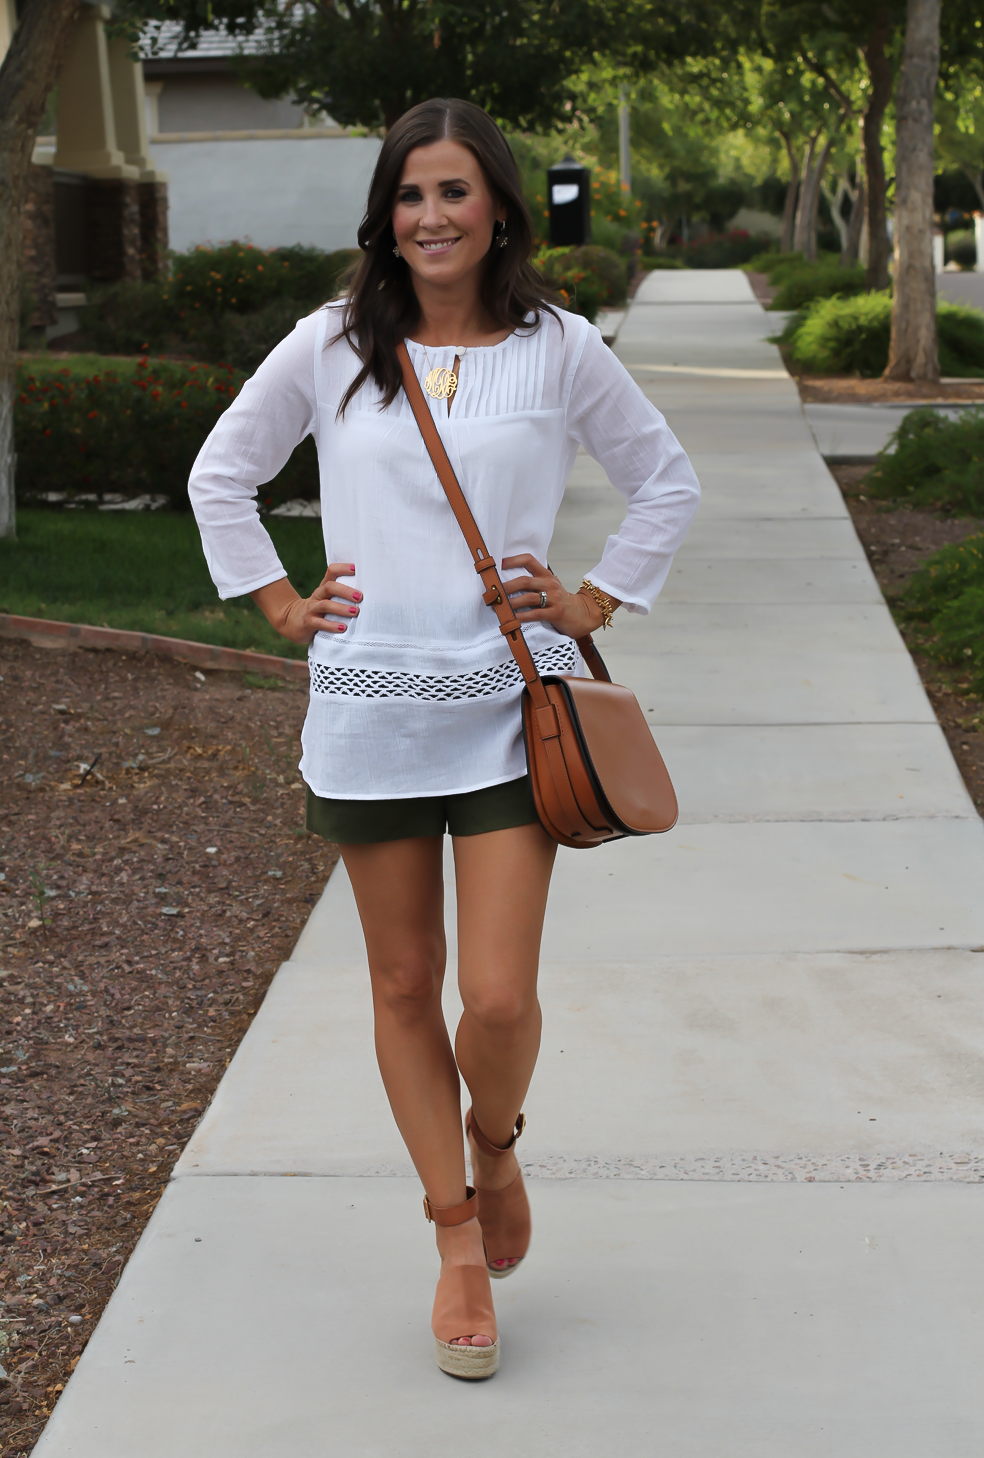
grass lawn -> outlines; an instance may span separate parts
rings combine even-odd
[[[0,611],[26,616],[136,630],[287,657],[306,658],[306,649],[288,642],[273,631],[248,597],[220,602],[208,573],[195,521],[190,514],[171,512],[121,513],[86,510],[60,511],[26,508],[17,513],[18,540],[0,540]],[[266,524],[291,581],[301,593],[312,591],[324,575],[325,561],[321,524],[316,519],[268,520]]]
[[[85,378],[111,371],[121,376],[130,375],[135,371],[140,356],[110,356],[95,354],[75,353],[60,357],[44,351],[33,353],[20,353],[16,362],[29,371],[42,370],[46,372],[53,370],[67,369],[74,375],[79,375]]]

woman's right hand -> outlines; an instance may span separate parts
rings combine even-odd
[[[322,581],[309,598],[302,598],[285,578],[266,585],[250,594],[257,605],[277,632],[292,642],[302,645],[309,645],[317,632],[345,632],[347,621],[358,614],[363,595],[355,588],[337,581],[338,577],[355,575],[355,565],[351,563],[334,563],[329,565]]]

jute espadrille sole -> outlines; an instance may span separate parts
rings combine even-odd
[[[490,1347],[458,1346],[452,1345],[435,1338],[436,1357],[439,1368],[450,1375],[471,1380],[484,1379],[490,1377],[498,1370],[500,1353],[500,1343],[498,1339]]]

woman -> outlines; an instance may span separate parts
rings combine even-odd
[[[502,133],[483,110],[460,100],[431,100],[413,108],[386,134],[358,238],[363,255],[346,297],[305,319],[269,356],[215,428],[195,464],[189,487],[210,569],[222,598],[250,593],[271,624],[290,641],[310,645],[311,698],[302,738],[309,828],[339,843],[364,929],[371,975],[377,1057],[391,1107],[424,1188],[442,1262],[432,1322],[440,1368],[463,1377],[487,1377],[498,1367],[499,1347],[489,1278],[512,1275],[530,1245],[530,1212],[514,1148],[541,1035],[536,985],[541,930],[556,846],[538,823],[527,779],[520,723],[521,681],[403,393],[396,346],[404,340],[466,497],[510,588],[510,596],[540,671],[578,672],[577,638],[596,629],[617,606],[648,613],[697,505],[699,489],[688,460],[660,416],[585,320],[552,308],[530,260],[534,238],[515,163]],[[256,488],[273,478],[308,432],[318,443],[328,569],[320,586],[306,599],[290,584],[256,512]],[[629,505],[623,525],[580,590],[570,593],[544,563],[557,509],[579,444],[600,462]],[[445,963],[442,844],[449,828],[456,867],[459,987],[464,1009],[452,1049],[440,1002]],[[459,1078],[472,1095],[466,1126],[475,1189],[466,1186]]]

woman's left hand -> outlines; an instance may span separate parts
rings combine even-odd
[[[506,592],[520,621],[547,621],[561,634],[577,639],[595,631],[603,625],[603,613],[593,597],[585,592],[570,593],[548,567],[541,564],[530,553],[502,559],[502,570],[525,568],[528,575],[505,581]],[[546,606],[542,605],[544,593]]]

